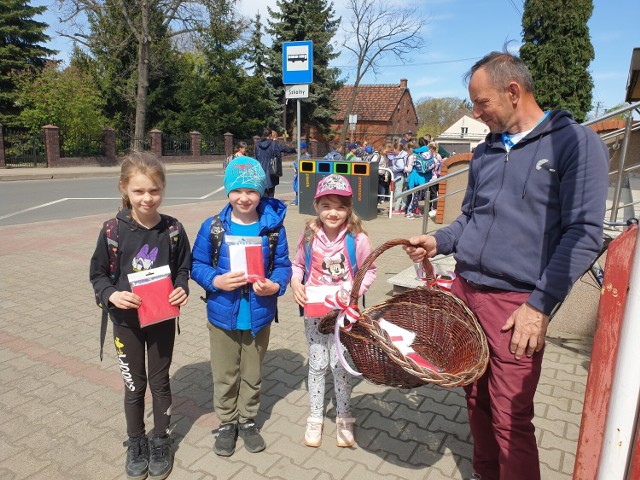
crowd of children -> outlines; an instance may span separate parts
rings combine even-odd
[[[229,159],[224,171],[224,188],[229,201],[221,211],[203,221],[191,250],[186,232],[178,220],[158,212],[166,186],[164,165],[154,155],[133,153],[123,160],[118,187],[122,195],[122,205],[115,218],[104,222],[90,265],[90,277],[98,303],[112,322],[115,352],[124,382],[124,407],[127,433],[125,471],[128,479],[167,479],[173,467],[174,455],[170,436],[171,392],[169,378],[177,321],[177,309],[187,303],[189,276],[205,290],[213,387],[213,408],[220,421],[212,447],[217,456],[230,456],[235,452],[237,437],[243,438],[245,450],[256,454],[267,447],[255,420],[260,408],[261,368],[269,344],[270,326],[277,317],[277,300],[291,284],[294,299],[304,311],[313,289],[331,295],[351,288],[356,272],[371,251],[371,243],[354,209],[351,186],[345,177],[331,174],[318,183],[313,205],[318,216],[307,223],[300,234],[292,268],[284,222],[287,208],[283,202],[268,196],[266,174],[259,162],[240,153]],[[302,324],[308,344],[308,380],[309,414],[303,443],[314,448],[321,445],[324,410],[325,373],[330,365],[333,374],[336,400],[336,445],[350,448],[355,442],[350,402],[352,380],[337,356],[333,336],[318,333],[319,315],[306,310]],[[169,284],[168,289],[139,290],[132,287],[132,275],[142,272],[151,277],[165,268],[170,274],[156,285]],[[144,399],[148,382],[151,393],[154,425],[149,437],[144,422]],[[358,294],[363,295],[376,277],[374,265],[365,274]],[[149,311],[161,306],[172,308],[174,313],[148,319]]]

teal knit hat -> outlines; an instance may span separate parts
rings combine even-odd
[[[246,188],[255,190],[259,192],[262,197],[266,187],[265,173],[260,164],[252,158],[244,156],[239,156],[231,161],[226,168],[224,176],[224,186],[227,197],[231,191],[237,189]]]

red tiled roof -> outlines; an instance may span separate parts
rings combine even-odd
[[[388,121],[391,117],[394,111],[401,99],[403,94],[407,89],[399,84],[393,85],[364,85],[360,84],[357,89],[357,93],[352,112],[358,115],[359,120],[376,121]],[[347,85],[338,90],[334,95],[338,109],[336,116],[337,120],[345,117],[347,104],[353,92],[353,85]]]

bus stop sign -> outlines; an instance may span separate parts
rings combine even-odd
[[[311,84],[313,80],[313,41],[298,41],[296,42],[284,42],[282,50],[283,54],[282,62],[283,68],[283,74],[282,76],[284,85],[297,84]]]

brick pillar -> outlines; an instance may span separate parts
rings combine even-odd
[[[191,147],[191,153],[193,157],[200,157],[201,155],[201,133],[196,131],[192,131],[191,133],[190,131]]]
[[[109,164],[117,164],[116,155],[116,147],[115,130],[108,127],[103,130],[104,154]]]
[[[43,127],[45,136],[45,148],[47,164],[49,168],[60,166],[60,148],[59,127],[52,125],[46,125]]]
[[[309,145],[310,147],[309,152],[312,159],[314,158],[318,158],[318,140],[314,138],[310,140]]]
[[[0,168],[6,168],[5,154],[4,145],[3,126],[4,125],[0,124]]]
[[[151,139],[151,153],[158,157],[160,159],[162,159],[162,131],[157,129],[153,129],[149,132]]]
[[[234,137],[232,133],[227,132],[223,134],[224,138],[224,146],[225,156],[229,156],[233,154],[234,150],[233,145]]]

